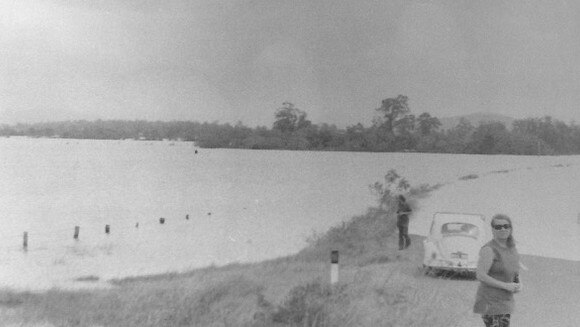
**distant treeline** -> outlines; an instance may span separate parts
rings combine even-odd
[[[254,128],[247,127],[240,122],[234,125],[228,123],[180,121],[162,122],[114,120],[48,122],[28,124],[0,125],[0,136],[52,137],[76,139],[102,139],[171,140],[194,141],[199,146],[205,148],[232,148],[255,149],[352,151],[379,152],[397,152],[401,151],[447,153],[539,155],[580,154],[580,127],[573,123],[567,124],[549,117],[515,120],[510,128],[499,122],[483,123],[475,126],[463,118],[458,125],[448,130],[440,130],[441,122],[427,112],[415,117],[409,110],[406,95],[382,100],[382,106],[376,110],[379,114],[368,127],[359,123],[342,129],[330,124],[314,124],[308,120],[306,112],[296,108],[292,103],[287,102],[275,112],[275,120],[271,128],[261,126]]]

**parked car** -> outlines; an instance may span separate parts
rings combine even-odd
[[[424,241],[424,255],[423,266],[427,272],[448,272],[474,275],[477,267],[478,258],[480,249],[490,238],[490,234],[488,231],[488,225],[483,215],[478,214],[443,212],[439,212],[434,214],[429,236]]]

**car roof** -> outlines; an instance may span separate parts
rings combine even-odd
[[[484,215],[480,214],[470,213],[446,212],[438,212],[434,214],[429,237],[437,239],[442,237],[441,230],[442,225],[449,223],[467,223],[472,224],[478,227],[480,231],[478,238],[484,241],[487,237],[486,224],[486,220]]]
[[[434,224],[440,225],[451,222],[462,222],[469,223],[473,224],[477,226],[482,226],[485,222],[485,218],[482,214],[466,213],[444,212],[438,212],[434,214],[433,219]]]

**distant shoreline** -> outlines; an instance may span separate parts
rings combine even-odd
[[[554,155],[580,154],[580,126],[553,119],[548,116],[540,118],[508,119],[504,116],[461,116],[454,126],[443,130],[441,120],[425,112],[417,117],[407,112],[390,117],[385,111],[385,117],[378,117],[368,128],[359,123],[343,128],[323,123],[318,125],[306,119],[306,113],[298,110],[290,103],[284,103],[291,106],[282,110],[290,116],[278,116],[272,127],[259,126],[254,128],[245,126],[240,121],[236,125],[190,121],[101,120],[90,121],[84,120],[30,123],[21,123],[12,125],[0,124],[0,136],[21,136],[71,139],[102,139],[121,140],[130,139],[148,141],[158,140],[193,141],[201,148],[228,148],[266,150],[341,151],[358,152],[406,152],[471,154]],[[403,99],[406,103],[406,97],[400,95],[396,100]],[[294,116],[300,111],[302,116]],[[383,111],[389,109],[381,107]]]

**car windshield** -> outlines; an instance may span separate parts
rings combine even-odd
[[[452,222],[450,223],[446,223],[442,225],[441,232],[443,236],[457,236],[455,235],[467,236],[477,238],[479,234],[479,230],[477,226],[467,223]]]

